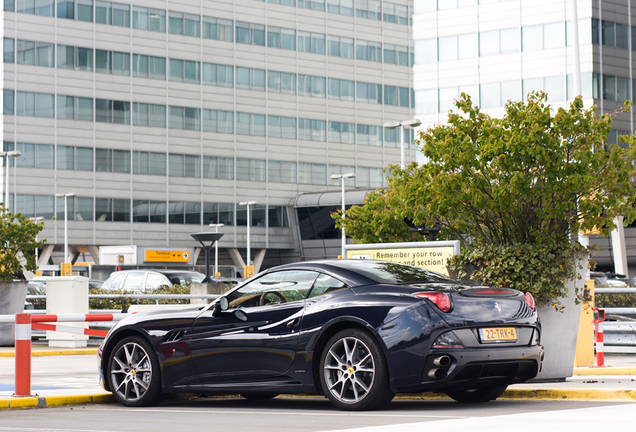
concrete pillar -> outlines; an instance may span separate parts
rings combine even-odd
[[[89,314],[88,291],[88,278],[81,276],[68,276],[66,277],[53,277],[47,278],[46,296],[47,314],[63,315],[70,314]],[[50,347],[63,347],[70,348],[87,347],[88,336],[63,332],[47,331],[47,338]],[[63,323],[60,325],[82,328],[88,328],[88,323],[84,322],[77,323]]]

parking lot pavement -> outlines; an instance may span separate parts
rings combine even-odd
[[[33,350],[31,388],[33,397],[13,397],[15,378],[15,361],[13,348],[0,347],[0,409],[47,407],[59,405],[67,405],[112,402],[113,397],[99,386],[98,379],[97,361],[94,348],[80,351],[55,349],[34,345]],[[513,385],[502,395],[501,399],[563,400],[636,401],[636,355],[606,354],[606,364],[611,366],[603,368],[575,368],[575,375],[564,382],[544,383],[526,383]],[[443,395],[426,393],[414,395],[399,395],[398,398],[421,399],[447,398]],[[622,373],[615,376],[615,372]]]

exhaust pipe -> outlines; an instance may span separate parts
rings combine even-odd
[[[444,369],[440,368],[433,368],[435,369],[431,369],[428,373],[428,375],[430,378],[438,380],[443,378],[446,376],[446,372]]]
[[[450,365],[451,364],[451,360],[449,356],[445,355],[437,357],[433,360],[433,364],[436,366],[446,367]]]

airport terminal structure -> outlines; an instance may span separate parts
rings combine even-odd
[[[331,180],[332,174],[355,173],[357,177],[346,180],[348,204],[362,204],[366,192],[386,184],[383,168],[400,160],[400,130],[382,128],[385,122],[410,120],[414,116],[412,24],[413,3],[402,0],[166,0],[103,1],[97,0],[5,0],[2,15],[3,54],[2,73],[3,101],[2,126],[3,151],[21,151],[19,158],[8,157],[8,206],[12,211],[45,219],[46,246],[39,253],[40,265],[58,265],[64,261],[64,202],[68,224],[68,262],[95,262],[95,270],[134,267],[198,267],[204,264],[200,246],[189,234],[217,229],[225,234],[218,244],[221,275],[239,275],[246,258],[247,206],[238,205],[250,201],[252,260],[257,268],[300,259],[335,257],[340,253],[340,234],[329,215],[340,206],[340,180]],[[406,161],[414,160],[413,132],[406,129]],[[162,251],[188,252],[173,260],[158,261]]]

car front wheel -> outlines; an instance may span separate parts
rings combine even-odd
[[[390,389],[388,367],[379,343],[368,333],[359,329],[347,329],[336,334],[328,341],[321,355],[320,370],[320,375],[322,387],[327,398],[337,407],[344,410],[368,410],[377,409],[389,403],[395,395]]]
[[[118,402],[126,406],[151,406],[157,404],[163,396],[161,389],[160,369],[157,357],[149,342],[139,336],[131,336],[121,340],[112,351],[108,363],[108,377],[113,395]]]

